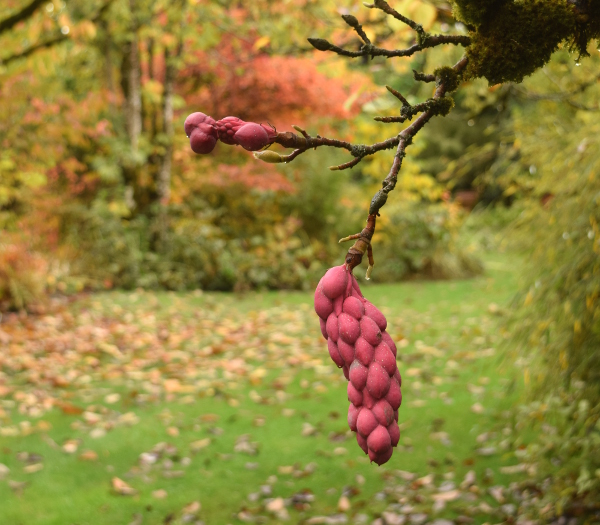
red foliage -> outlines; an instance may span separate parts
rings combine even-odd
[[[233,164],[215,164],[213,159],[207,157],[204,162],[189,164],[185,162],[185,171],[188,175],[184,174],[181,182],[185,185],[185,179],[196,180],[192,187],[209,186],[220,188],[226,188],[232,186],[241,186],[260,191],[272,191],[290,193],[295,191],[294,185],[275,166],[251,160],[247,163],[241,165]],[[178,181],[174,193],[186,193],[186,188],[178,186]]]
[[[180,80],[190,108],[199,109],[215,118],[222,118],[229,115],[235,115],[243,120],[289,127],[290,122],[301,124],[309,118],[314,122],[314,116],[337,118],[349,118],[354,111],[344,109],[344,102],[350,97],[350,90],[338,79],[329,78],[319,71],[313,59],[287,56],[274,56],[254,51],[249,43],[229,38],[210,53],[197,52],[195,61],[182,70]]]

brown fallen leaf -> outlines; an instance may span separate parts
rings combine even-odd
[[[91,450],[87,450],[83,452],[79,455],[79,459],[83,461],[95,461],[98,459],[98,455],[95,451]]]
[[[454,501],[460,498],[461,492],[456,489],[455,490],[451,490],[444,492],[439,493],[432,496],[435,501],[442,501],[447,502]]]
[[[35,473],[41,471],[44,467],[43,463],[33,463],[35,464],[31,464],[24,467],[23,470],[26,473]]]
[[[339,498],[338,505],[337,504],[338,511],[343,512],[347,512],[351,507],[351,503],[348,497],[347,496],[343,496]]]
[[[117,477],[113,477],[111,481],[112,488],[115,493],[126,496],[131,496],[137,494],[137,490],[133,488],[124,481]]]
[[[182,511],[185,514],[194,514],[198,513],[201,509],[201,503],[198,501],[194,501],[183,508]]]
[[[193,452],[197,452],[206,447],[210,445],[211,441],[210,438],[203,438],[203,439],[195,441],[191,443],[190,444],[190,450]]]

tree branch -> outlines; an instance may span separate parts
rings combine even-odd
[[[16,54],[10,55],[8,57],[0,58],[0,64],[5,66],[14,61],[20,59],[25,58],[37,51],[45,48],[49,48],[64,41],[68,39],[68,36],[60,34],[54,37],[37,43]]]
[[[324,39],[308,38],[308,40],[314,48],[320,51],[332,51],[339,55],[354,58],[368,56],[366,57],[384,56],[387,58],[412,56],[417,52],[429,48],[444,44],[451,44],[467,46],[471,43],[470,37],[458,35],[424,35],[420,42],[414,44],[406,49],[390,50],[378,47],[366,42],[359,51],[349,51],[333,44]]]
[[[32,16],[35,11],[48,0],[32,0],[29,4],[16,13],[1,21],[0,22],[0,34],[1,34],[11,29],[16,25]]]
[[[407,146],[411,144],[414,137],[432,117],[436,115],[435,107],[431,107],[425,111],[409,126],[402,131],[398,136],[399,140],[397,149],[392,166],[387,176],[382,182],[382,189],[377,192],[373,198],[370,205],[369,214],[377,214],[386,201],[388,193],[393,190],[397,182],[397,177],[400,170]],[[448,88],[444,82],[440,82],[437,87],[434,95],[433,100],[439,100],[445,97]],[[456,73],[461,73],[465,68],[468,62],[467,56],[463,56],[452,68]]]

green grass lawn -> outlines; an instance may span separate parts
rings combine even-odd
[[[43,318],[10,319],[0,326],[4,334],[0,365],[0,482],[0,525],[205,523],[215,524],[247,522],[370,523],[379,516],[404,515],[415,525],[441,517],[479,523],[494,519],[502,498],[491,497],[489,487],[504,485],[524,474],[502,474],[499,469],[512,461],[496,443],[499,434],[514,442],[514,431],[506,411],[514,404],[521,389],[522,372],[502,355],[501,313],[516,290],[517,267],[508,259],[495,258],[484,277],[465,282],[413,282],[391,285],[362,284],[364,295],[386,313],[390,333],[398,345],[398,363],[403,379],[403,403],[400,409],[401,441],[391,460],[381,468],[369,463],[346,426],[346,380],[329,358],[312,305],[312,293],[187,294],[136,292],[114,292],[89,296],[58,306]],[[477,482],[460,485],[469,470],[475,471]]]

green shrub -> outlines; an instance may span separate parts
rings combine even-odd
[[[71,248],[72,274],[85,277],[87,286],[94,289],[109,287],[181,290],[196,289],[231,291],[260,288],[275,289],[306,289],[319,278],[323,265],[317,260],[315,247],[303,232],[300,220],[289,218],[281,224],[272,224],[264,235],[255,235],[249,238],[227,238],[221,229],[206,218],[182,218],[173,213],[169,218],[169,225],[164,234],[159,237],[159,220],[140,217],[130,220],[123,219],[101,206],[90,209],[79,206],[72,206],[62,211],[62,241]]]
[[[417,277],[440,279],[465,278],[480,274],[483,270],[483,266],[477,258],[458,243],[459,230],[462,223],[461,210],[451,205],[441,204],[408,203],[392,204],[388,203],[383,216],[379,221],[376,235],[375,268],[377,281],[395,281]]]
[[[535,423],[540,431],[538,437],[523,453],[528,461],[537,465],[540,480],[547,479],[544,501],[551,504],[547,515],[590,509],[600,500],[600,205],[600,125],[595,115],[588,112],[559,112],[547,102],[545,106],[525,112],[514,124],[522,139],[521,151],[526,162],[537,167],[535,185],[529,199],[524,201],[525,209],[508,233],[524,251],[529,266],[522,292],[516,299],[508,328],[515,359],[519,358],[532,402],[524,406],[519,419],[522,429]]]

